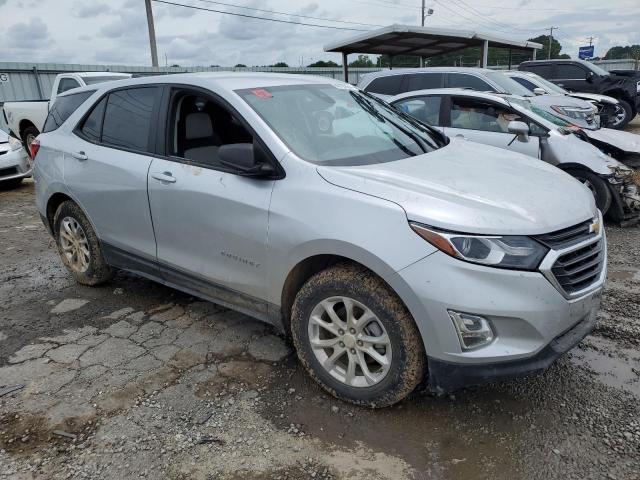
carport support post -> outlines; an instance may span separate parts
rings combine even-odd
[[[482,48],[482,56],[481,67],[483,68],[487,68],[488,62],[488,52],[489,44],[488,40],[484,40]]]
[[[343,72],[343,78],[345,83],[349,83],[348,68],[348,55],[346,52],[342,52]]]
[[[536,58],[537,51],[534,47],[534,49],[532,49],[532,60],[534,60],[535,62]]]
[[[511,70],[512,68],[512,49],[509,49],[508,52],[508,70]]]

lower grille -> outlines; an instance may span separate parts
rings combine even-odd
[[[14,175],[18,173],[18,171],[16,167],[12,167],[8,168],[0,169],[0,177],[8,176],[10,175]]]
[[[552,267],[551,271],[558,283],[569,295],[578,292],[587,288],[599,279],[604,267],[604,256],[603,239],[592,243],[562,255],[558,258]]]

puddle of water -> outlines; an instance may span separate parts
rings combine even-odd
[[[640,376],[635,372],[640,372],[640,352],[629,349],[618,347],[615,342],[598,337],[589,337],[583,348],[577,348],[572,351],[571,358],[572,363],[585,367],[596,374],[599,381],[611,387],[626,389],[640,398]]]

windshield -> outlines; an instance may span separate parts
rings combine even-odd
[[[260,116],[294,153],[305,160],[322,165],[362,165],[389,162],[430,152],[446,144],[446,137],[435,130],[398,111],[375,97],[342,84],[306,84],[252,89],[245,89],[236,91]]]
[[[519,106],[549,122],[559,127],[573,127],[573,125],[561,118],[556,116],[549,112],[533,105],[529,100],[516,98],[514,97],[510,97],[506,99],[510,104]]]
[[[490,72],[486,74],[487,78],[499,86],[507,93],[524,97],[533,96],[533,93],[523,86],[511,78],[500,72]]]
[[[83,77],[84,82],[86,85],[90,85],[107,82],[110,81],[122,80],[127,78],[128,77],[118,76],[103,76],[97,77],[93,76],[95,77]]]
[[[568,91],[557,85],[551,82],[536,74],[535,75],[535,81],[544,86],[547,91],[556,93],[564,95],[568,94]]]

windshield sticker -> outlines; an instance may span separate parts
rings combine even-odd
[[[269,99],[273,97],[273,96],[270,92],[265,89],[254,89],[250,92],[254,95],[262,99]]]

